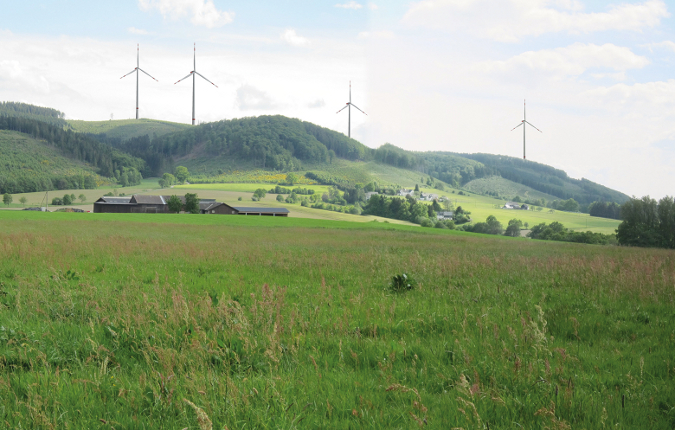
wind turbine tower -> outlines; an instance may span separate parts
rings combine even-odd
[[[512,131],[521,126],[523,126],[523,158],[525,161],[526,157],[526,125],[529,125],[541,133],[544,133],[526,120],[526,103],[524,99],[524,119],[522,120],[520,124],[519,124],[510,131]]]
[[[193,71],[185,77],[176,82],[174,85],[181,81],[186,79],[191,76],[193,77],[193,87],[192,108],[192,125],[195,125],[195,116],[196,118],[195,111],[195,75],[198,75],[211,84],[218,88],[215,84],[196,71],[196,44],[195,42],[194,51],[194,60]]]
[[[140,68],[139,55],[140,57],[139,50],[139,44],[137,44],[137,67],[132,71],[128,73],[120,78],[121,79],[135,72],[137,77],[136,82],[136,119],[140,118],[139,117],[139,71],[144,73],[154,80],[158,82],[156,79]],[[112,120],[112,114],[111,117]]]
[[[346,103],[346,106],[341,109],[336,113],[338,113],[345,109],[346,108],[348,108],[348,137],[351,137],[350,133],[351,123],[351,108],[352,106],[361,112],[365,115],[367,115],[367,114],[355,105],[352,104],[351,99],[351,82],[350,80],[349,87],[349,102]]]

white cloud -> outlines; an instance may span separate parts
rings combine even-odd
[[[395,35],[392,31],[366,31],[358,33],[358,37],[364,39],[372,38],[383,39],[392,39],[396,36]]]
[[[501,73],[522,70],[532,70],[555,76],[578,76],[590,69],[611,69],[621,72],[630,69],[639,69],[649,64],[649,59],[635,54],[628,48],[609,44],[600,45],[576,43],[567,47],[524,52],[505,61],[496,61],[484,62],[477,65],[475,69],[488,73]],[[612,78],[616,79],[619,75],[614,74]]]
[[[192,24],[209,28],[218,27],[229,23],[233,21],[234,13],[225,11],[218,10],[212,0],[138,0],[140,8],[145,11],[158,10],[165,18],[176,19],[185,17],[189,17]]]
[[[129,33],[141,35],[147,35],[148,33],[148,31],[142,29],[138,29],[133,27],[130,27],[127,29]]]
[[[411,5],[403,19],[404,23],[449,31],[466,32],[478,37],[485,37],[504,42],[515,42],[525,36],[538,36],[546,33],[565,32],[575,34],[609,30],[620,30],[639,31],[659,25],[662,18],[670,17],[664,0],[648,0],[643,3],[611,6],[607,12],[595,13],[582,13],[583,6],[576,0],[505,0],[498,2],[491,0],[424,0]]]
[[[312,109],[322,108],[326,106],[324,99],[319,99],[307,104],[307,108],[308,107]]]
[[[268,110],[276,108],[278,106],[267,93],[248,84],[244,84],[237,89],[235,102],[240,110]]]
[[[282,40],[291,45],[300,47],[309,45],[310,43],[309,39],[298,35],[295,29],[286,29],[280,36]]]
[[[648,44],[642,46],[646,46],[651,51],[649,52],[653,52],[653,48],[664,48],[670,50],[675,51],[675,42],[669,41],[663,41],[661,42]]]
[[[335,7],[347,9],[352,9],[357,10],[363,8],[363,6],[359,3],[353,0],[343,4],[336,4]]]
[[[369,3],[368,6],[369,9],[375,11],[373,10],[377,10],[379,8],[377,4],[373,3]]]

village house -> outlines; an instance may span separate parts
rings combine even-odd
[[[369,200],[371,196],[380,194],[377,192],[366,192],[365,195],[365,200],[367,201]]]
[[[450,211],[442,211],[437,213],[437,220],[452,220],[454,215],[454,212]]]
[[[523,205],[513,202],[508,202],[501,208],[504,209],[514,209],[525,210],[529,210],[529,208],[527,204],[521,204]]]

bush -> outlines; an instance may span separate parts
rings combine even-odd
[[[389,286],[389,290],[393,292],[404,292],[412,290],[415,288],[415,283],[413,279],[408,277],[405,273],[393,276],[391,282]]]
[[[276,198],[277,201],[280,202],[284,202],[284,198],[282,194],[278,194]]]

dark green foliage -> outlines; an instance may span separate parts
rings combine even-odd
[[[178,213],[182,210],[183,206],[181,199],[177,196],[176,195],[172,195],[169,199],[168,204],[169,212],[174,213]]]
[[[411,197],[401,198],[397,197],[391,198],[381,195],[372,195],[369,200],[363,211],[364,214],[409,221],[419,224],[428,222],[428,226],[434,226],[428,217],[428,205],[417,201]]]
[[[465,231],[476,233],[488,234],[497,235],[501,235],[504,230],[502,225],[493,215],[487,216],[486,222],[481,222],[471,225],[465,225],[463,229]]]
[[[184,211],[193,214],[199,214],[199,201],[198,197],[196,193],[185,193],[185,200]]]
[[[98,169],[101,176],[112,177],[114,171],[124,167],[133,167],[140,171],[144,168],[144,161],[114,149],[107,145],[103,144],[88,136],[80,134],[32,119],[0,115],[0,130],[12,130],[27,134],[37,139],[44,139],[51,145],[59,149],[73,159],[86,162]]]
[[[284,198],[283,195],[279,194],[278,196],[277,194],[276,200],[279,202],[284,202]]]
[[[542,164],[518,158],[487,154],[455,154],[482,163],[483,167],[477,171],[476,178],[497,174],[504,178],[530,187],[538,191],[552,195],[565,200],[572,198],[578,202],[585,204],[600,200],[622,203],[629,199],[626,195],[616,191],[582,178],[580,180],[569,178],[564,171]]]
[[[621,217],[623,221],[617,229],[617,239],[621,245],[648,247],[657,247],[675,249],[675,202],[673,198],[666,196],[658,202],[647,195],[641,199],[633,198],[621,206]]]
[[[509,221],[509,222],[504,234],[506,236],[516,237],[520,237],[520,232],[521,228],[523,225],[522,221],[517,219],[513,219]]]
[[[35,120],[53,125],[62,128],[67,126],[64,113],[52,108],[41,107],[23,103],[11,102],[0,102],[0,115],[4,115],[18,117]]]
[[[304,195],[311,195],[316,192],[312,189],[302,188],[298,187],[293,189],[287,188],[278,185],[266,192],[272,194],[290,194],[292,193]]]
[[[6,193],[3,196],[3,203],[6,205],[12,204],[13,198],[10,194]]]
[[[589,204],[589,212],[590,216],[608,218],[621,220],[620,212],[621,206],[614,202],[601,202],[597,201]]]
[[[404,292],[413,290],[415,287],[415,283],[413,279],[409,277],[404,273],[402,274],[393,276],[389,285],[389,291],[397,293]]]
[[[564,225],[558,222],[553,222],[550,224],[543,223],[533,226],[527,236],[533,239],[548,240],[570,242],[592,244],[598,244],[607,245],[616,243],[616,236],[599,233],[594,233],[589,231],[585,232],[578,232],[572,231],[564,227]]]
[[[70,205],[74,202],[73,201],[70,195],[66,194],[65,194],[62,200],[63,201],[63,205]]]
[[[205,124],[182,131],[158,137],[152,140],[147,136],[130,139],[124,142],[115,142],[116,147],[145,159],[155,176],[172,163],[173,158],[188,155],[197,148],[211,156],[225,156],[231,159],[245,159],[253,162],[254,166],[267,169],[284,170],[300,170],[302,162],[327,163],[335,156],[352,160],[364,159],[370,150],[362,144],[339,133],[308,123],[279,116],[260,116],[262,117],[227,120]]]

